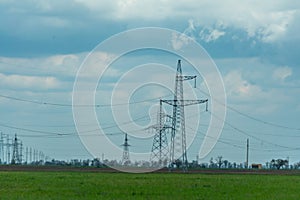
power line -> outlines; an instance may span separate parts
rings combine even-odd
[[[242,112],[228,105],[226,105],[218,100],[214,99],[213,99],[214,101],[223,106],[224,106],[229,109],[245,117],[258,122],[271,126],[279,128],[287,129],[291,130],[295,130],[300,131],[300,128],[291,127],[274,123],[272,122],[266,121],[252,116],[248,114]],[[197,88],[199,91],[208,96],[211,98],[210,94],[204,91],[199,88]]]
[[[245,147],[239,144],[243,142],[241,141],[235,141],[231,140],[232,141],[231,143],[230,140],[230,139],[222,139],[207,135],[203,132],[199,130],[197,132],[196,130],[192,128],[187,126],[187,128],[188,128],[203,136],[205,136],[200,138],[200,139],[204,139],[206,137],[214,139],[217,139],[217,142],[220,143],[230,146],[235,147],[233,148],[243,149],[243,151]],[[258,151],[271,152],[281,152],[296,151],[300,150],[299,148],[281,149],[282,150],[274,149],[265,149],[249,147],[250,150]],[[199,135],[194,136],[199,138]],[[239,142],[238,144],[235,142]],[[227,141],[225,140],[229,140],[229,141]],[[187,136],[189,136],[188,134]]]
[[[119,128],[118,124],[114,124],[100,128],[93,129],[82,131],[79,132],[81,133],[73,132],[65,133],[59,132],[55,132],[39,130],[34,129],[22,128],[21,127],[4,124],[0,122],[0,126],[3,127],[9,128],[11,129],[23,131],[37,133],[42,133],[43,135],[19,135],[23,137],[39,137],[44,138],[42,137],[53,138],[59,138],[67,136],[82,136],[80,135],[89,136],[94,136],[98,135],[99,137],[99,134],[81,134],[84,133],[88,133],[97,131],[102,130],[106,130],[114,128]],[[144,115],[128,121],[127,121],[120,123],[119,124],[120,125],[124,125],[139,122],[137,121],[142,121],[149,120],[146,118],[148,118],[152,115]],[[106,133],[106,131],[104,135],[111,135],[109,136],[121,134],[124,134],[119,132],[113,133]],[[138,129],[140,130],[133,130],[127,132],[132,132],[143,131],[143,129]],[[154,112],[153,116],[155,114]]]
[[[221,139],[219,137],[217,141],[224,144],[235,147],[240,149],[244,149],[244,147],[240,145],[231,143],[231,142],[224,141],[224,139]],[[200,130],[196,130],[188,126],[185,126],[188,128],[196,132],[196,133],[200,133],[198,134],[205,136],[203,137],[207,137],[212,139],[216,139],[218,138],[208,135],[207,135],[201,131]],[[198,137],[198,135],[195,136]]]
[[[131,102],[114,104],[104,104],[86,105],[84,104],[80,105],[76,105],[60,103],[55,103],[51,102],[41,101],[30,100],[22,98],[14,97],[0,94],[0,97],[8,99],[17,101],[24,102],[41,105],[50,106],[69,107],[104,107],[121,106],[135,104],[143,103],[160,99],[161,98],[169,97],[170,95],[161,96],[156,98],[152,98],[139,101],[135,101]]]
[[[41,130],[31,129],[23,128],[15,126],[5,124],[1,123],[0,122],[0,126],[3,127],[9,128],[11,129],[23,131],[37,133],[42,133],[48,135],[66,136],[67,135],[78,135],[77,132],[66,133],[58,132],[45,131]],[[145,120],[143,119],[150,117],[147,115],[143,115],[145,116],[139,117],[137,118],[132,120],[121,123],[119,124],[124,125],[132,123],[136,123],[134,122]],[[113,128],[118,128],[118,126],[116,123],[115,125],[108,126],[101,128],[102,131],[103,130],[105,130]],[[98,129],[93,129],[89,130],[81,131],[81,133],[87,133],[97,131],[99,131],[100,129],[100,128],[96,128]]]
[[[232,107],[227,105],[227,109],[228,108],[233,111],[243,116],[258,122],[272,126],[276,127],[281,128],[292,130],[295,130],[300,131],[300,128],[289,127],[284,125],[277,124],[263,120],[256,118],[247,114],[243,113],[236,109]]]
[[[267,141],[252,135],[253,134],[250,134],[245,131],[234,126],[230,123],[227,121],[223,119],[221,119],[216,115],[212,113],[209,111],[208,111],[209,113],[218,119],[222,121],[229,126],[238,132],[243,134],[244,135],[251,137],[257,140],[271,145],[276,146],[281,148],[290,149],[300,150],[300,148],[293,148],[281,145]]]

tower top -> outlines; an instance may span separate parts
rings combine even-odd
[[[177,65],[177,72],[181,74],[182,74],[181,64],[181,60],[179,58]]]

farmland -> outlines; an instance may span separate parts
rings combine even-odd
[[[0,199],[299,199],[300,195],[300,175],[297,173],[247,173],[235,173],[228,171],[214,173],[210,170],[205,173],[175,173],[163,172],[143,174],[132,174],[113,172],[105,172],[89,170],[85,171],[77,170],[66,170],[62,171],[56,170],[25,171],[16,170],[8,171],[2,170],[0,173]]]

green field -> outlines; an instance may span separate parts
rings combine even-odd
[[[300,175],[267,175],[203,174],[181,174],[163,173],[141,174],[111,173],[75,172],[0,172],[0,199],[84,199],[215,199],[256,199],[271,200],[278,199],[282,200],[291,199],[300,199]]]

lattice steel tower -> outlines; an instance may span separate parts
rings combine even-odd
[[[123,148],[122,164],[124,165],[128,165],[130,163],[129,150],[129,146],[130,146],[128,142],[127,134],[126,132],[125,137],[124,144],[122,144]]]
[[[187,157],[186,139],[185,124],[184,106],[187,106],[197,104],[208,103],[208,99],[202,100],[184,100],[183,89],[183,81],[190,80],[194,79],[196,88],[196,76],[183,76],[181,66],[181,60],[178,60],[175,83],[174,100],[160,100],[163,102],[172,106],[173,106],[172,127],[171,139],[170,156],[170,164],[172,165],[176,163],[180,163],[183,169],[186,169],[188,164]]]
[[[172,124],[172,117],[168,115],[163,112],[162,104],[162,100],[160,100],[160,104],[159,109],[157,120],[157,124],[154,125],[149,127],[150,129],[154,129],[155,133],[153,140],[153,143],[151,151],[150,161],[153,165],[157,160],[157,164],[161,167],[167,165],[168,159],[168,155],[169,153],[167,136],[168,132],[171,132]]]
[[[17,136],[15,133],[15,137],[12,146],[13,144],[13,152],[12,159],[11,163],[14,164],[21,164],[22,161],[20,153],[22,153],[19,150],[19,144],[20,146],[18,139],[17,140]]]

